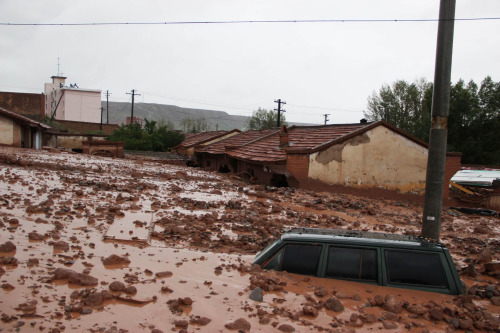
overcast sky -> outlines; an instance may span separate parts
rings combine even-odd
[[[135,88],[141,95],[137,101],[225,111],[231,114],[250,116],[258,107],[269,109],[277,107],[273,101],[279,98],[287,102],[285,115],[288,121],[321,124],[324,120],[323,114],[329,114],[330,123],[358,122],[367,106],[367,98],[385,83],[389,84],[400,79],[411,81],[421,78],[433,81],[437,30],[437,22],[374,22],[358,23],[271,23],[79,26],[0,26],[0,91],[42,92],[44,83],[58,73],[58,57],[60,61],[60,72],[68,78],[66,83],[77,83],[80,88],[110,90],[112,101],[130,101],[130,96],[125,94]],[[0,0],[0,23],[69,23],[198,21],[346,19],[438,19],[440,0],[210,0],[90,0],[80,1],[58,0]],[[452,81],[472,79],[478,83],[488,75],[500,82],[500,20],[459,21],[455,23]],[[500,17],[500,0],[457,0],[456,18]]]

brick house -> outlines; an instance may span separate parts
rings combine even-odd
[[[194,148],[195,159],[200,166],[214,171],[225,172],[235,172],[236,170],[235,159],[228,158],[226,151],[237,148],[256,140],[279,132],[279,129],[268,129],[264,130],[249,130],[210,144],[196,145]]]
[[[316,126],[298,126],[284,127],[272,134],[250,142],[234,149],[226,149],[226,158],[236,173],[246,173],[261,183],[276,186],[287,186],[305,188],[314,188],[317,184],[336,185],[353,188],[380,188],[405,193],[423,194],[425,187],[428,148],[427,144],[383,121],[367,123]],[[446,175],[451,175],[460,168],[460,154],[448,154]],[[448,183],[450,176],[445,181],[445,197],[448,197]]]
[[[176,146],[172,148],[172,150],[183,156],[194,157],[195,146],[203,146],[215,143],[219,141],[233,136],[241,132],[239,129],[235,129],[230,131],[210,131],[199,133],[187,136],[183,142]]]
[[[0,144],[10,146],[40,149],[42,145],[42,133],[49,129],[50,126],[36,121],[12,111],[6,109],[0,106]]]

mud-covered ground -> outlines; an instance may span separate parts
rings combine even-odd
[[[499,219],[493,217],[467,216],[445,208],[443,214],[442,241],[448,246],[463,279],[469,287],[466,295],[452,296],[265,271],[251,265],[254,254],[290,227],[299,226],[354,229],[407,234],[419,234],[422,208],[411,203],[252,185],[230,176],[140,159],[115,159],[66,153],[0,148],[0,331],[11,332],[171,332],[239,332],[365,332],[386,330],[400,332],[498,331],[500,307],[499,263],[494,262],[500,260]],[[263,302],[258,302],[248,298],[257,285],[263,289]]]

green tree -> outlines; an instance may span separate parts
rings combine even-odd
[[[107,139],[113,141],[121,141],[125,142],[125,149],[130,150],[159,151],[166,151],[170,148],[176,146],[184,140],[184,134],[174,131],[169,130],[167,126],[162,124],[163,125],[157,126],[157,121],[149,121],[145,119],[144,129],[137,123],[127,125],[123,125],[112,133]]]
[[[451,85],[450,94],[450,104],[448,124],[448,151],[455,151],[463,153],[462,162],[466,164],[500,165],[500,149],[498,131],[500,127],[500,83],[493,81],[488,75],[479,86],[472,80],[466,84],[462,79]],[[365,117],[370,121],[385,120],[428,143],[430,129],[432,96],[432,84],[421,79],[411,84],[401,80],[396,82],[391,86],[385,84],[379,91],[368,98],[368,109],[365,113]]]
[[[390,86],[386,84],[383,85],[378,94],[374,92],[368,99],[368,111],[363,112],[368,121],[384,120],[412,134],[419,133],[421,140],[425,135],[422,129],[428,124],[430,124],[430,107],[432,99],[432,84],[421,79],[411,83],[401,80],[397,81]]]
[[[277,111],[269,110],[264,109],[259,107],[259,109],[253,112],[252,116],[248,122],[248,126],[252,129],[259,130],[273,128],[277,127]],[[287,125],[285,117],[282,112],[280,115],[280,125]]]

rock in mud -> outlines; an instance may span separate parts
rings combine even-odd
[[[119,256],[115,254],[113,254],[106,258],[102,258],[101,260],[104,265],[125,264],[129,264],[130,262],[130,260],[128,258]]]
[[[487,247],[478,255],[477,260],[478,263],[486,263],[491,261],[492,259],[492,253],[491,249]]]
[[[344,311],[344,307],[340,301],[340,300],[335,297],[331,297],[326,300],[325,305],[326,308],[335,312],[339,312]]]
[[[69,251],[69,244],[67,242],[63,241],[55,241],[57,242],[52,242],[52,245],[54,250]]]
[[[125,284],[119,281],[112,281],[114,282],[110,283],[109,288],[111,291],[124,291],[126,287]]]
[[[163,272],[158,272],[154,275],[158,278],[167,278],[172,276],[173,274],[172,272],[168,271],[161,271]]]
[[[98,279],[89,275],[81,274],[83,273],[78,273],[72,270],[62,268],[58,268],[51,274],[55,275],[53,277],[54,280],[66,279],[70,283],[78,284],[84,286],[90,286],[97,285]]]
[[[137,288],[133,286],[129,286],[124,289],[124,291],[125,293],[131,295],[135,295],[137,292]]]
[[[317,317],[318,315],[319,314],[317,309],[312,306],[308,305],[307,305],[303,307],[303,314],[306,315],[314,317]]]
[[[0,245],[0,252],[4,253],[11,252],[15,251],[16,249],[16,245],[10,241],[8,241]]]
[[[29,240],[38,241],[43,240],[45,239],[45,235],[42,235],[40,234],[36,231],[32,232],[31,231],[28,235]]]
[[[383,325],[385,329],[389,330],[392,329],[397,329],[398,327],[398,325],[396,323],[388,321],[383,321]]]
[[[283,332],[294,332],[295,330],[296,329],[292,326],[288,324],[282,324],[278,326],[278,330],[282,331]]]
[[[196,316],[197,317],[192,317],[190,320],[191,323],[194,324],[204,326],[208,324],[212,321],[211,319],[206,317],[202,317]]]
[[[1,285],[1,288],[7,291],[11,291],[11,290],[15,289],[15,287],[8,283],[5,283]]]
[[[103,302],[103,298],[102,294],[97,292],[94,292],[90,294],[89,293],[88,297],[84,298],[83,301],[86,306],[98,306],[102,304]]]
[[[402,312],[403,310],[403,303],[399,301],[397,301],[395,297],[392,295],[388,294],[385,298],[383,307],[386,311],[398,314]]]
[[[262,302],[263,300],[263,296],[262,289],[259,287],[257,287],[253,289],[249,296],[250,299],[258,302]]]
[[[225,328],[226,328],[230,330],[236,330],[249,331],[251,327],[251,325],[248,321],[243,318],[240,318],[235,321],[230,323],[225,324]]]
[[[175,326],[183,328],[187,328],[189,324],[187,320],[175,320],[174,323]]]

